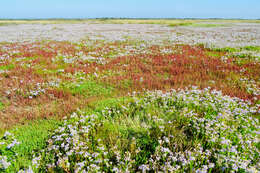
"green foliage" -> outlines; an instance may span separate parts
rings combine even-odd
[[[225,52],[234,53],[238,53],[243,51],[247,51],[260,52],[260,47],[258,46],[244,46],[246,47],[234,48],[230,47],[220,48],[215,48],[211,49],[211,50],[219,52]],[[243,53],[244,54],[236,55],[237,56],[241,57],[239,58],[251,57],[251,55]]]
[[[250,107],[241,101],[224,96],[220,92],[214,91],[210,92],[206,89],[202,91],[195,88],[191,90],[167,93],[159,92],[149,92],[143,96],[139,95],[132,98],[108,99],[88,105],[93,109],[84,111],[79,111],[72,114],[70,119],[64,121],[64,125],[57,129],[53,135],[48,139],[48,145],[41,154],[36,157],[40,160],[36,165],[35,170],[45,170],[48,164],[59,163],[53,167],[48,167],[49,171],[67,171],[74,172],[75,170],[100,171],[109,172],[117,170],[123,172],[127,170],[135,171],[148,170],[168,170],[180,172],[187,172],[195,170],[207,170],[211,172],[218,172],[224,168],[227,173],[234,169],[241,173],[246,170],[255,169],[255,165],[258,161],[258,152],[259,144],[255,142],[257,126],[256,127],[257,120],[250,118],[253,112],[257,111],[256,107]],[[222,158],[224,158],[228,161],[224,163]],[[237,161],[232,161],[234,156]],[[250,108],[251,112],[247,112]]]
[[[182,26],[188,26],[194,24],[190,22],[184,22],[182,23],[172,23],[167,26],[171,27]]]
[[[9,65],[0,66],[0,70],[9,70],[14,68],[15,66],[13,64],[9,64]]]
[[[211,49],[214,51],[221,52],[228,52],[232,53],[233,52],[237,52],[238,50],[239,49],[228,47],[224,47],[226,48],[215,48]]]
[[[172,23],[168,25],[169,27],[184,26],[200,27],[220,27],[227,26],[227,24],[218,24],[202,23],[186,22],[182,22],[178,23]]]
[[[0,146],[0,154],[2,154],[8,156],[8,158],[13,160],[12,164],[7,171],[8,172],[16,172],[20,170],[20,169],[27,168],[31,163],[33,156],[41,150],[46,147],[46,141],[51,132],[55,129],[60,125],[61,125],[61,122],[53,119],[54,120],[40,120],[33,122],[29,122],[28,124],[21,126],[19,126],[11,130],[10,131],[12,135],[11,137],[3,137],[0,141],[0,142],[4,142],[7,144],[11,144],[14,139],[15,139],[20,142],[19,143],[18,145],[13,147],[9,149],[5,149],[6,145]]]
[[[120,97],[118,98],[109,98],[100,100],[90,103],[89,107],[91,107],[91,111],[97,113],[102,113],[103,110],[108,107],[118,107],[122,105],[123,103],[123,105],[128,103],[134,99],[131,97]],[[89,108],[86,109],[89,110]],[[85,112],[87,111],[85,110],[84,110]]]
[[[226,24],[217,24],[203,23],[194,23],[196,24],[192,24],[191,26],[196,27],[220,27],[229,26]]]
[[[249,51],[253,51],[260,52],[260,46],[246,46],[241,49],[243,49]]]
[[[1,101],[0,103],[0,112],[3,108],[4,110],[4,105]]]
[[[215,57],[219,57],[220,55],[219,54],[214,52],[209,51],[208,50],[207,55]]]
[[[94,81],[82,81],[84,82],[76,83],[65,83],[61,85],[61,87],[62,89],[70,92],[74,95],[81,94],[79,95],[88,96],[107,95],[111,94],[112,90],[113,92],[113,88],[109,86],[105,86],[104,84],[98,83]]]
[[[60,124],[56,121],[29,125],[11,131],[21,144],[6,150],[6,146],[16,140],[12,137],[3,139],[6,143],[0,150],[2,155],[7,156],[12,165],[6,171],[16,171],[30,166],[37,172],[72,172],[84,170],[91,172],[107,172],[116,171],[123,172],[127,170],[133,171],[156,170],[166,170],[180,172],[187,172],[195,170],[206,170],[210,172],[218,172],[224,168],[227,173],[236,168],[240,173],[246,170],[254,169],[259,157],[259,143],[255,142],[258,119],[251,118],[257,111],[257,107],[248,105],[243,101],[224,96],[218,91],[208,91],[210,89],[197,90],[194,86],[192,90],[173,91],[165,93],[161,91],[148,92],[144,95],[136,95],[132,97],[110,98],[91,103],[84,111],[77,111],[50,135],[45,129],[54,129]],[[34,162],[30,164],[32,157]],[[47,145],[44,141],[49,141]],[[227,159],[227,163],[222,160]]]

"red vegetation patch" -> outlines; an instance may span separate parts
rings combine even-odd
[[[110,77],[110,82],[120,85],[119,81],[123,79],[133,81],[132,87],[135,89],[158,89],[179,88],[183,88],[193,84],[203,88],[210,86],[216,89],[224,91],[222,93],[232,96],[236,96],[243,99],[248,99],[252,100],[254,96],[248,93],[240,86],[234,85],[233,80],[244,76],[251,78],[257,77],[257,73],[260,74],[260,67],[259,63],[251,63],[241,66],[235,64],[231,58],[226,62],[221,61],[221,59],[217,57],[211,57],[204,53],[205,49],[200,47],[184,46],[178,46],[179,52],[170,54],[162,54],[154,51],[154,54],[145,54],[119,57],[111,61],[102,68],[104,70],[122,71],[122,75]],[[241,73],[244,69],[246,70]]]
[[[215,56],[208,55],[209,50],[199,46],[178,45],[152,46],[147,49],[147,53],[136,53],[131,49],[131,55],[121,56],[106,59],[106,63],[102,64],[80,59],[79,53],[89,56],[88,52],[96,52],[96,57],[109,52],[115,47],[120,48],[126,48],[127,43],[120,43],[116,42],[111,44],[97,43],[102,47],[91,47],[75,45],[68,42],[52,42],[21,43],[5,44],[0,46],[0,57],[5,57],[0,59],[0,69],[8,69],[0,73],[0,100],[5,106],[4,110],[0,110],[0,124],[3,124],[5,128],[24,121],[37,118],[46,118],[52,116],[63,117],[79,107],[84,107],[89,99],[79,95],[74,95],[57,87],[48,86],[48,83],[53,80],[58,80],[62,82],[70,82],[75,79],[66,75],[69,73],[73,74],[77,72],[85,73],[85,75],[97,73],[95,80],[116,87],[118,91],[124,93],[139,90],[147,89],[151,90],[158,89],[165,90],[173,88],[184,88],[188,86],[195,85],[204,88],[209,86],[217,90],[221,90],[224,94],[254,101],[259,100],[260,97],[248,92],[246,86],[240,82],[241,77],[258,81],[260,72],[260,63],[249,61],[241,65],[235,64],[236,57],[230,58],[225,62],[220,59],[226,53],[220,53]],[[63,61],[56,61],[57,56],[75,58],[72,63],[66,63]],[[63,72],[55,72],[61,68]],[[37,92],[35,96],[28,94]],[[165,53],[163,49],[171,51]],[[259,81],[256,85],[259,89]],[[6,68],[11,65],[13,68]]]

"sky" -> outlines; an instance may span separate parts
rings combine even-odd
[[[100,18],[104,17],[127,18],[232,18],[255,19],[260,19],[260,0],[0,0],[0,18],[18,19],[52,18]]]

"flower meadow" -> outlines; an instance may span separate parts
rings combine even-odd
[[[259,105],[252,106],[250,103],[234,97],[224,96],[220,91],[212,90],[208,88],[201,90],[196,87],[183,90],[172,90],[168,92],[156,91],[147,91],[143,94],[138,93],[134,93],[126,99],[119,99],[108,107],[104,105],[92,111],[79,111],[72,113],[70,117],[64,120],[64,124],[55,130],[49,137],[46,148],[34,154],[30,167],[31,171],[42,172],[152,172],[254,172],[260,171],[259,158],[259,120],[253,116],[259,113]],[[12,147],[20,144],[10,133],[6,133],[1,141],[2,150],[7,153],[12,151]],[[15,154],[11,154],[12,157],[1,156],[1,161],[2,169],[7,169],[15,158]],[[20,170],[20,172],[25,172],[29,170]]]
[[[223,26],[217,25],[202,26],[191,23],[187,25],[166,26],[152,25],[139,25],[95,24],[95,26],[102,28],[106,37],[92,35],[76,41],[56,40],[37,40],[13,42],[0,42],[0,172],[114,172],[242,172],[260,172],[260,166],[259,154],[260,144],[259,118],[260,112],[260,70],[258,42],[251,39],[247,42],[232,41],[236,47],[220,46],[215,47],[200,43],[202,38],[190,43],[173,41],[170,36],[176,34],[183,39],[192,34],[191,30],[203,30],[212,36],[214,30],[220,32],[224,27],[241,29],[235,36],[239,33],[248,31],[247,27],[252,25]],[[144,33],[139,39],[136,28],[141,28]],[[167,31],[166,35],[159,37],[162,31]],[[184,33],[174,33],[184,28]],[[150,34],[157,28],[159,33]],[[122,30],[129,26],[129,30]]]

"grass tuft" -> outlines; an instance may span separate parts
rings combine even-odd
[[[20,170],[20,169],[27,168],[31,163],[31,161],[34,155],[41,152],[41,150],[45,148],[48,137],[61,123],[60,121],[54,119],[51,119],[47,120],[40,120],[32,122],[27,123],[29,124],[18,126],[9,131],[9,132],[13,134],[15,139],[20,143],[19,145],[15,147],[11,150],[7,150],[3,148],[2,149],[0,145],[0,154],[4,154],[8,156],[9,158],[13,158],[15,160],[10,167],[9,172],[16,172]]]

